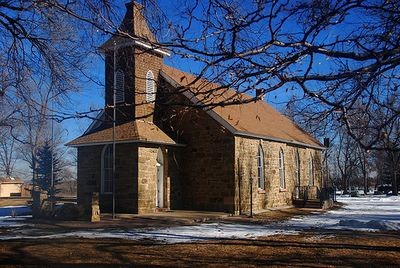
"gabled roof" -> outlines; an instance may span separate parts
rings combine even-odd
[[[157,144],[174,145],[178,145],[154,124],[150,122],[139,120],[133,121],[116,126],[115,131],[115,141],[118,143],[150,143]],[[99,131],[84,135],[66,144],[68,146],[76,147],[83,146],[98,145],[103,144],[109,144],[113,142],[113,127],[109,127]]]
[[[240,136],[245,136],[293,144],[320,149],[324,148],[322,144],[288,118],[266,103],[265,101],[260,100],[255,102],[243,103],[239,105],[233,105],[217,106],[211,109],[205,109],[208,114],[234,134]],[[182,93],[194,103],[198,103],[207,105],[232,101],[244,102],[252,97],[242,93],[238,93],[234,90],[225,88],[221,88],[217,84],[209,82],[204,79],[200,79],[190,86]],[[195,80],[195,76],[166,65],[163,65],[161,74],[165,80],[175,87],[185,87]]]
[[[24,183],[20,178],[16,177],[4,176],[6,177],[0,177],[0,183],[3,184],[22,184]]]

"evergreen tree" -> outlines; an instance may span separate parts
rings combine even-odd
[[[37,169],[36,168],[37,176],[37,183],[39,187],[43,190],[47,191],[49,196],[54,195],[60,191],[57,187],[62,181],[62,179],[59,175],[61,169],[60,166],[60,160],[56,153],[52,148],[48,141],[43,146],[39,148],[37,156],[38,160]],[[52,161],[53,163],[53,187],[52,184],[52,180],[51,176],[52,168]],[[53,155],[53,161],[52,158],[52,153]]]

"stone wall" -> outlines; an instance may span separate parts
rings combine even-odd
[[[138,194],[138,145],[136,144],[117,144],[116,149],[116,211],[119,213],[138,213],[138,202],[137,198]]]
[[[133,47],[125,47],[123,48],[118,48],[116,51],[116,70],[122,70],[124,74],[124,102],[120,103],[117,103],[118,108],[116,112],[116,119],[117,124],[123,123],[134,119],[133,103],[135,103],[134,86],[135,79],[134,74],[134,62],[135,64],[134,51],[135,51]],[[109,115],[110,121],[113,116],[113,110],[112,108],[113,104],[114,82],[114,55],[113,51],[107,51],[105,54],[105,101],[106,113]],[[110,124],[113,122],[108,122]]]
[[[160,128],[177,142],[185,146],[175,150],[175,153],[181,155],[175,159],[180,160],[178,164],[172,162],[171,166],[176,167],[177,170],[171,171],[176,177],[171,178],[172,182],[171,200],[173,204],[172,209],[204,210],[217,211],[233,211],[234,207],[234,166],[233,162],[234,152],[234,136],[226,129],[209,116],[206,112],[201,109],[170,105],[163,106],[160,103],[157,107],[156,120],[157,124]],[[182,95],[166,93],[165,99],[161,99],[161,103],[167,103],[172,102],[184,104],[187,100]],[[164,89],[168,92],[174,92],[169,85],[165,85]]]
[[[151,70],[153,73],[155,81],[156,91],[158,87],[158,79],[163,60],[161,56],[155,54],[137,47],[126,47],[117,49],[116,56],[117,62],[116,66],[117,70],[123,70],[124,74],[125,101],[122,103],[117,103],[118,108],[117,113],[117,124],[126,122],[136,118],[153,121],[154,103],[148,103],[146,100],[146,77],[147,71]],[[105,56],[105,80],[106,84],[105,89],[105,102],[106,106],[113,106],[114,72],[114,57],[113,52],[107,52]],[[112,109],[106,109],[106,112],[112,117]]]
[[[184,208],[189,209],[223,211],[232,211],[233,207],[234,193],[234,175],[233,170],[234,138],[230,133],[210,117],[203,110],[194,110],[185,117],[180,126],[181,133],[181,139],[187,146],[182,150],[183,166],[183,188],[183,200]]]
[[[155,212],[157,206],[156,202],[157,182],[157,174],[156,163],[158,148],[153,148],[139,147],[138,150],[139,161],[138,166],[138,214]]]
[[[91,197],[93,192],[100,192],[100,208],[101,212],[112,212],[112,194],[101,194],[101,155],[104,145],[94,146],[78,147],[78,181],[77,192],[78,204],[83,205],[88,212],[90,208]],[[138,152],[137,145],[133,144],[117,144],[116,149],[116,211],[119,213],[137,213],[138,209],[137,198],[137,158]]]
[[[96,146],[78,147],[78,152],[77,175],[78,178],[77,183],[77,201],[79,205],[83,205],[88,213],[91,207],[90,206],[91,198],[93,192],[100,192],[101,163],[101,158],[100,158],[103,147],[103,145]]]
[[[314,185],[320,187],[322,178],[321,151],[313,149],[295,146],[282,143],[242,137],[235,137],[235,176],[236,184],[235,213],[247,214],[250,210],[250,180],[253,179],[253,211],[257,212],[264,209],[292,205],[296,181],[295,183],[296,173],[295,155],[298,151],[300,160],[300,186],[305,186],[309,185],[309,175],[308,166],[310,157],[313,157],[314,169]],[[264,168],[265,190],[258,188],[258,177],[257,160],[258,146],[262,146],[264,154]],[[285,172],[285,189],[280,189],[279,160],[279,150],[282,149],[284,154]]]
[[[180,147],[168,148],[168,161],[169,167],[168,167],[170,182],[170,186],[169,190],[170,192],[169,196],[170,208],[173,209],[178,209],[183,208],[183,201],[182,192],[183,194],[182,186],[184,182],[182,180],[182,161],[183,161],[181,152],[183,148]]]
[[[163,59],[158,55],[143,50],[139,48],[135,48],[135,65],[134,69],[135,77],[135,117],[141,119],[147,120],[153,122],[154,103],[148,103],[146,100],[146,74],[150,69],[153,73],[155,81],[156,92],[159,85],[158,80],[159,74],[162,64]]]

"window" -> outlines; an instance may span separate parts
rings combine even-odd
[[[102,152],[101,173],[101,193],[104,194],[112,193],[113,185],[113,149],[112,145],[105,145]]]
[[[295,184],[296,186],[300,186],[300,158],[299,153],[300,152],[296,151],[295,156]]]
[[[155,98],[155,84],[153,72],[150,70],[149,70],[146,75],[146,101],[149,102],[154,102]]]
[[[280,189],[284,189],[286,188],[285,181],[285,167],[284,158],[284,154],[282,149],[280,149],[279,154],[279,166],[280,184]]]
[[[261,148],[261,144],[258,149],[257,159],[258,173],[258,188],[263,189],[265,189],[264,169],[264,155],[262,147]]]
[[[314,186],[314,181],[313,166],[313,161],[312,156],[310,153],[309,164],[309,184],[310,186]]]
[[[124,79],[124,75],[123,71],[119,69],[119,70],[116,71],[115,80],[116,78],[116,103],[119,103],[124,102],[125,96],[125,92],[124,83],[125,83]]]

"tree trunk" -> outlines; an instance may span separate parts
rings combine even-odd
[[[369,190],[368,187],[368,180],[366,172],[363,172],[364,186],[364,194],[367,195]]]
[[[343,190],[343,194],[347,194],[350,192],[348,192],[347,177],[345,176],[343,176],[343,186],[342,184]]]

